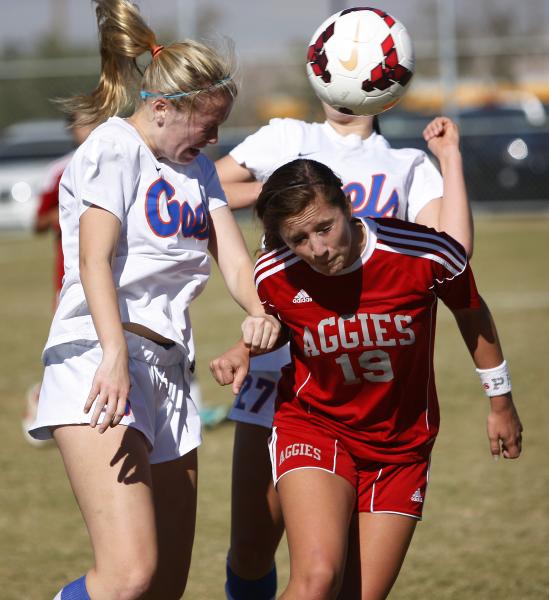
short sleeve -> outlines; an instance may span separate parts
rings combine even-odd
[[[229,153],[232,158],[238,163],[248,169],[258,181],[265,181],[273,170],[273,167],[284,163],[288,153],[288,146],[285,142],[285,122],[288,119],[272,119],[269,124],[262,127],[256,132],[250,135],[246,138]]]
[[[79,203],[79,216],[93,204],[113,213],[122,223],[133,197],[133,191],[140,173],[135,173],[128,156],[117,141],[111,137],[91,136],[78,150],[73,160],[72,173],[76,188],[76,198]]]
[[[204,190],[208,203],[208,208],[210,212],[219,208],[227,205],[226,197],[221,185],[214,165],[212,161],[205,157],[202,157],[201,169],[204,177]]]
[[[476,309],[480,307],[480,299],[473,273],[469,264],[464,249],[454,240],[444,234],[439,234],[440,237],[445,237],[447,242],[451,242],[456,248],[455,252],[450,252],[450,243],[446,253],[439,253],[435,278],[435,291],[438,296],[450,310],[467,309]]]
[[[276,302],[277,294],[280,290],[278,289],[275,274],[280,270],[280,266],[284,264],[284,260],[280,261],[280,249],[263,253],[258,259],[254,268],[254,280],[258,296],[264,308],[265,312],[279,318]]]
[[[269,292],[269,286],[263,282],[258,285],[257,290],[258,295],[261,302],[266,313],[273,316],[278,319],[280,318],[277,310],[271,299]]]
[[[432,200],[443,196],[443,181],[440,173],[433,163],[423,151],[415,162],[410,174],[412,178],[410,184],[408,198],[408,220],[415,223],[418,213]]]

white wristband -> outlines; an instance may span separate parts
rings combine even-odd
[[[511,391],[511,383],[510,374],[505,359],[499,366],[488,369],[475,369],[479,375],[485,394],[490,397],[503,395]]]

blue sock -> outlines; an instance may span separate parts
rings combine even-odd
[[[86,588],[85,580],[85,576],[82,577],[70,583],[63,588],[56,597],[61,600],[91,600]]]
[[[274,565],[271,571],[264,576],[257,580],[245,580],[235,574],[227,563],[226,572],[227,579],[225,589],[226,595],[228,600],[274,600],[277,588],[277,580],[276,565]]]

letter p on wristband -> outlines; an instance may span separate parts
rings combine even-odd
[[[485,394],[490,397],[503,395],[511,391],[511,383],[510,374],[505,359],[499,366],[488,369],[475,369],[479,375]]]

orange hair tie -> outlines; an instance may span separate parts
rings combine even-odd
[[[164,46],[162,45],[154,45],[151,48],[151,52],[153,60],[156,56],[158,54],[164,49]]]

